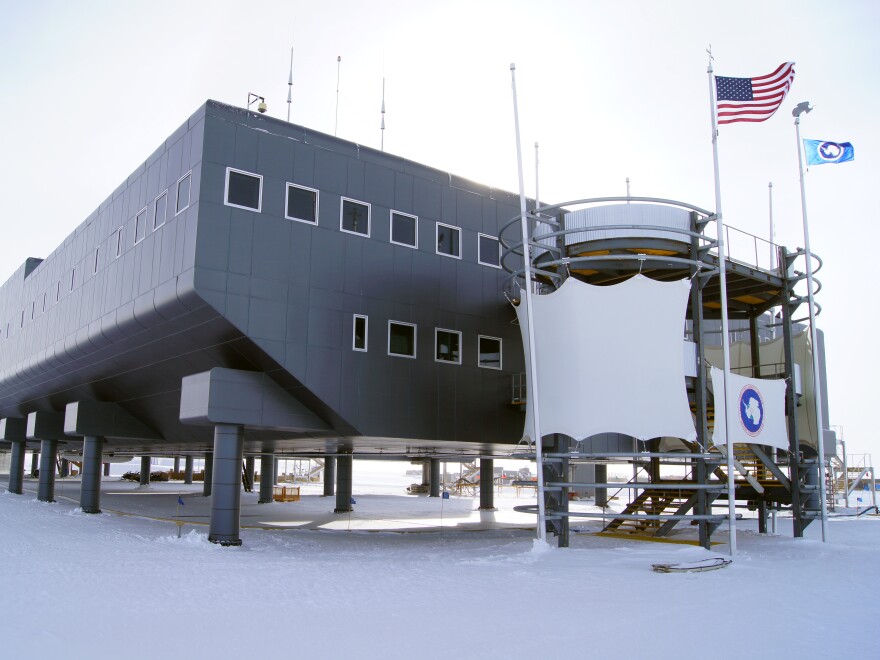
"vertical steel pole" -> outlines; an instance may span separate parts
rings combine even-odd
[[[800,116],[798,115],[795,120],[798,155],[804,238],[804,246],[806,253],[806,267],[812,350],[812,363],[814,378],[814,396],[817,438],[817,449],[819,456],[819,480],[822,538],[823,542],[827,540],[827,516],[823,418],[821,407],[821,375],[819,371],[819,345],[817,339],[817,331],[814,306],[814,291],[812,261],[807,214],[805,187],[801,141],[799,128]]]
[[[717,112],[715,102],[714,78],[711,58],[708,69],[710,97],[710,107],[712,123],[712,138],[717,229],[718,237],[718,248],[721,309],[724,395],[723,400],[725,423],[725,442],[727,450],[728,508],[730,547],[731,556],[736,555],[735,483],[734,462],[734,450],[730,435],[730,422],[729,407],[730,390],[728,385],[730,364],[728,325],[728,314],[726,276],[725,233],[721,204],[721,194],[719,173]],[[718,406],[717,392],[714,406]]]
[[[521,225],[525,289],[526,317],[527,325],[525,334],[527,339],[529,355],[529,380],[532,386],[531,391],[527,398],[527,404],[530,400],[532,408],[533,433],[536,450],[538,515],[538,538],[546,543],[546,515],[544,497],[543,459],[537,374],[532,298],[531,260],[530,255],[527,208],[525,195],[515,76],[515,64],[511,63],[510,68],[511,72],[519,187],[520,199]]]

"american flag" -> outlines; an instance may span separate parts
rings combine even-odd
[[[740,122],[760,122],[770,118],[781,105],[794,79],[794,61],[781,64],[772,74],[753,78],[737,78],[716,76],[716,88],[718,124],[726,124]]]

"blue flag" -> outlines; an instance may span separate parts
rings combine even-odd
[[[179,494],[178,499],[178,504],[181,505],[185,505],[184,501],[183,501],[181,496]]]
[[[847,142],[840,143],[818,140],[811,140],[803,139],[807,165],[814,165],[830,163],[840,163],[854,160],[854,149],[851,143]]]

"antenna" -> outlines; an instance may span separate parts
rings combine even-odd
[[[630,196],[630,178],[626,176],[626,194],[627,198],[631,197]],[[626,202],[629,203],[629,198]]]
[[[539,143],[535,142],[534,146],[535,154],[535,198],[536,208],[540,206],[539,183]]]
[[[292,98],[292,87],[293,79],[292,81],[293,61],[293,47],[291,46],[290,66],[290,70],[288,84],[288,96],[287,101],[288,107],[287,118],[288,124],[290,121],[290,114]]]
[[[337,77],[336,100],[335,123],[334,132],[334,136],[338,135],[337,134],[338,128],[338,117],[339,95],[339,84],[340,78],[341,60],[341,56],[337,56]]]
[[[384,142],[385,120],[385,79],[383,76],[382,91],[381,118],[381,151],[385,152],[384,151]]]

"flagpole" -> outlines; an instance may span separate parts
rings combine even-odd
[[[521,227],[525,284],[526,324],[525,335],[527,339],[529,354],[529,368],[528,379],[532,386],[528,397],[532,410],[533,434],[536,450],[538,517],[538,538],[546,544],[546,515],[544,499],[544,485],[542,443],[540,428],[540,420],[536,357],[532,300],[532,291],[531,266],[523,169],[515,77],[515,63],[510,63],[516,142],[521,219]]]
[[[293,64],[293,47],[291,47],[290,70],[289,75],[288,88],[288,95],[287,102],[288,106],[287,113],[287,122],[290,123],[290,115],[292,99],[292,86],[293,82],[292,78]]]
[[[729,547],[731,556],[736,555],[735,481],[733,444],[731,440],[730,429],[729,401],[730,391],[728,386],[730,361],[726,275],[725,235],[721,203],[720,174],[718,152],[718,129],[713,66],[711,52],[707,71],[709,82],[714,174],[716,217],[718,240],[718,251],[721,306],[723,368],[723,384],[724,394],[722,403],[724,412],[724,433],[727,457]],[[716,392],[715,406],[718,407],[718,397]]]
[[[827,542],[827,524],[825,464],[823,421],[821,406],[821,378],[819,370],[819,348],[817,340],[817,331],[814,307],[814,291],[812,261],[807,214],[804,172],[802,153],[802,144],[799,127],[800,123],[800,112],[796,109],[795,122],[798,156],[804,239],[804,246],[806,254],[806,266],[810,327],[811,331],[813,379],[817,440],[820,501],[822,542]]]

